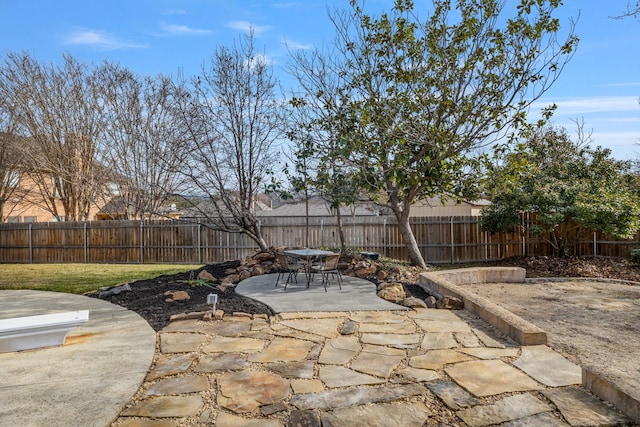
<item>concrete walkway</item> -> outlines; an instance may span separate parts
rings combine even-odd
[[[0,353],[0,426],[54,426],[67,427],[106,426],[116,419],[126,403],[141,385],[153,360],[155,352],[156,334],[146,321],[135,313],[104,301],[83,296],[60,293],[24,290],[1,290],[0,295],[0,318],[4,319],[79,310],[89,310],[89,321],[68,333],[65,345],[10,353]]]

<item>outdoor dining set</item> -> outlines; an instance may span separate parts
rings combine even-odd
[[[326,293],[330,278],[335,278],[341,291],[342,278],[338,268],[340,254],[334,252],[316,249],[306,249],[292,249],[277,253],[277,260],[280,265],[280,269],[278,275],[275,286],[277,287],[281,278],[287,276],[284,288],[286,290],[287,286],[292,280],[297,284],[297,277],[298,273],[303,272],[305,276],[307,288],[309,288],[315,274],[320,274],[322,277],[322,284]]]

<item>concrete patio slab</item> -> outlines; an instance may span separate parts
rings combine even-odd
[[[408,310],[408,308],[387,301],[377,296],[375,284],[369,281],[352,277],[343,277],[342,290],[334,285],[328,287],[326,293],[321,283],[321,279],[318,274],[307,289],[303,274],[298,279],[298,283],[289,284],[285,290],[283,285],[275,286],[277,274],[268,274],[252,277],[240,282],[234,291],[239,294],[259,301],[270,307],[275,313],[292,312],[316,312],[320,311],[331,312],[337,311],[396,310]]]

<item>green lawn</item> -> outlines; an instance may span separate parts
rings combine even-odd
[[[52,291],[81,294],[104,287],[140,279],[148,279],[162,275],[171,274],[198,269],[201,265],[146,264],[13,264],[0,264],[0,290],[9,289],[26,289]]]

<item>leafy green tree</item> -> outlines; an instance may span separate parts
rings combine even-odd
[[[492,205],[483,211],[482,230],[494,232],[518,228],[535,236],[548,236],[548,240],[557,255],[568,255],[576,241],[591,231],[600,231],[622,238],[631,238],[640,227],[640,199],[634,189],[634,184],[630,163],[612,159],[610,150],[599,147],[592,149],[580,131],[578,141],[574,142],[564,129],[547,126],[537,131],[523,143],[510,151],[499,153],[504,162],[491,170]],[[524,211],[535,214],[531,223],[522,222],[521,215]]]
[[[475,152],[507,135],[526,122],[526,111],[556,80],[577,44],[572,24],[564,40],[559,41],[560,23],[552,14],[562,3],[558,0],[521,0],[516,8],[505,9],[506,2],[494,0],[434,0],[432,9],[425,20],[418,18],[411,0],[396,0],[390,12],[376,17],[366,13],[357,0],[351,0],[349,11],[337,11],[331,15],[337,33],[331,51],[320,55],[333,58],[322,63],[311,61],[297,75],[308,102],[318,102],[327,112],[311,125],[326,129],[339,122],[341,131],[329,156],[338,156],[358,172],[358,190],[378,195],[380,203],[390,208],[397,220],[412,264],[425,267],[425,262],[409,224],[410,207],[417,199],[434,196],[473,198],[477,194],[480,158]],[[317,78],[325,73],[334,73],[339,78],[334,97],[326,99],[322,80]]]

